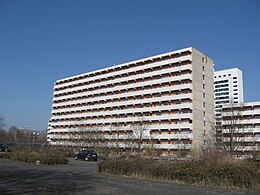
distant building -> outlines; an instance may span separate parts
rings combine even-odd
[[[235,154],[241,155],[258,153],[259,155],[260,149],[260,102],[249,102],[242,105],[238,104],[233,105],[233,111],[229,105],[223,106],[222,116],[223,120],[222,119],[223,133],[224,138],[223,140],[225,145],[230,148],[231,141],[234,148]]]
[[[14,139],[16,143],[27,143],[25,144],[32,143],[36,143],[40,142],[41,138],[41,131],[31,130],[27,127],[22,127],[16,130],[17,131],[12,132],[14,135]]]
[[[221,109],[224,104],[230,104],[232,100],[234,104],[235,103],[243,103],[244,101],[243,86],[243,77],[242,72],[241,70],[237,68],[232,68],[234,69],[228,69],[217,71],[214,72],[214,94],[215,110],[215,114],[217,117],[221,116]]]
[[[222,107],[225,105],[235,104],[244,102],[243,87],[243,78],[242,71],[237,68],[231,68],[233,69],[228,69],[217,71],[214,72],[214,100],[215,116],[216,136],[216,140],[217,146],[221,146],[222,144],[222,130],[221,126],[222,118]]]
[[[104,136],[103,145],[113,147],[115,140],[112,135],[118,132],[120,147],[127,149],[129,141],[128,135],[133,134],[131,127],[141,121],[149,127],[149,136],[144,141],[145,144],[152,145],[162,150],[166,153],[173,154],[185,145],[185,149],[190,149],[193,147],[199,147],[205,144],[207,134],[211,131],[211,127],[208,121],[214,119],[214,101],[213,70],[213,62],[208,56],[191,47],[113,66],[103,69],[55,81],[53,96],[52,115],[49,122],[48,135],[48,142],[53,145],[64,144],[77,145],[79,141],[77,138],[78,129],[85,129],[85,131],[99,126]],[[72,132],[73,136],[69,136]]]

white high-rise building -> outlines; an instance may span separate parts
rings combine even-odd
[[[241,70],[237,68],[232,68],[234,69],[228,69],[217,71],[214,72],[214,89],[215,109],[215,113],[216,117],[221,117],[221,110],[224,104],[230,104],[231,102],[236,103],[243,103],[244,101],[243,88],[243,79],[242,72]]]
[[[190,149],[195,146],[198,147],[206,143],[206,137],[211,129],[209,121],[214,119],[214,106],[213,61],[208,57],[194,48],[187,48],[129,62],[95,71],[66,78],[56,81],[54,85],[52,112],[48,130],[48,141],[52,144],[64,144],[77,145],[80,141],[78,128],[86,131],[97,127],[103,133],[102,144],[111,147],[115,146],[115,140],[122,149],[127,149],[130,142],[136,143],[136,140],[130,140],[129,135],[133,135],[134,139],[136,139],[132,129],[133,125],[141,122],[145,124],[149,132],[146,135],[143,144],[152,145],[163,150],[163,152],[173,154],[180,149]],[[117,135],[117,141],[113,135]]]

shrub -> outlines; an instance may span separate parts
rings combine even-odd
[[[28,163],[36,163],[36,161],[39,161],[41,165],[42,164],[49,165],[66,164],[68,163],[68,159],[65,157],[66,153],[61,153],[57,152],[57,153],[48,150],[44,151],[38,150],[40,151],[33,151],[26,149],[17,149],[13,151],[12,152],[3,154],[1,157],[13,160],[20,161]]]
[[[170,181],[177,181],[194,184],[200,184],[204,185],[225,187],[232,188],[249,188],[260,185],[259,184],[260,177],[256,166],[249,166],[244,164],[234,165],[229,165],[229,164],[218,166],[213,167],[202,161],[186,162],[175,162],[155,161],[146,159],[138,158],[118,158],[113,160],[109,159],[99,163],[99,172],[101,173],[122,175],[138,177],[149,179],[165,180]]]

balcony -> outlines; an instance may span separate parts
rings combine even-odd
[[[242,152],[250,151],[248,152],[256,151],[260,151],[260,146],[238,146],[240,147],[236,148],[236,151],[244,151]]]
[[[161,149],[190,149],[192,148],[192,144],[154,144],[155,147]]]
[[[242,142],[240,143],[245,142],[260,142],[260,137],[236,137],[232,139],[234,140],[232,141],[237,142]],[[226,142],[230,142],[230,138],[224,138],[223,141]]]
[[[174,130],[178,129],[179,130],[183,128],[192,130],[193,129],[193,125],[188,123],[189,124],[166,124],[154,125],[150,126],[151,130],[155,130],[170,129],[176,129]]]
[[[188,139],[192,140],[193,139],[193,135],[191,134],[155,134],[151,135],[152,139],[165,140],[180,139],[178,140],[183,139]]]

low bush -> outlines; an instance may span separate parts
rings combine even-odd
[[[100,163],[99,164],[99,171],[100,173],[121,175],[138,177],[141,178],[161,180],[172,181],[179,181],[185,183],[205,185],[217,187],[240,188],[249,188],[259,186],[260,177],[256,167],[242,164],[238,166],[232,165],[224,165],[212,167],[201,161],[179,162],[175,162],[155,161],[147,159],[137,158],[119,158],[111,160],[108,159]]]
[[[68,164],[68,160],[65,156],[65,155],[58,153],[57,154],[49,151],[44,151],[46,152],[40,151],[32,151],[24,149],[22,150],[16,150],[9,153],[2,154],[2,156],[0,156],[0,158],[6,158],[12,160],[20,161],[28,163],[33,163],[35,164],[36,162],[40,164],[51,165],[64,164]]]

